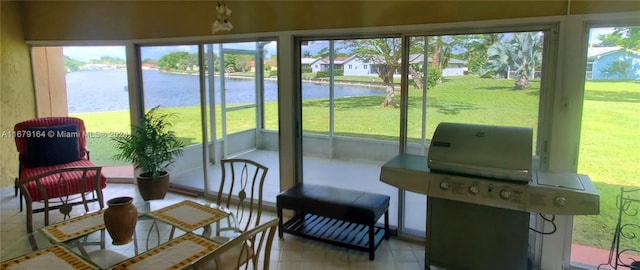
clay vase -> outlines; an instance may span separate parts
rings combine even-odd
[[[112,242],[113,245],[121,245],[129,243],[133,240],[133,234],[136,226],[137,218],[137,210],[133,204],[133,197],[116,197],[107,201],[108,208],[104,212],[104,222],[107,230],[113,241]]]

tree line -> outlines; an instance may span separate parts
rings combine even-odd
[[[180,52],[172,52],[172,53],[165,55],[158,60],[157,63],[158,68],[167,71],[180,71],[193,70],[193,68],[198,66],[198,56],[196,53]],[[254,60],[252,55],[232,54],[224,54],[224,64],[225,72],[246,72],[250,71],[252,66],[251,63]],[[213,67],[215,72],[220,72],[219,57],[213,54],[214,63]],[[269,64],[265,64],[264,67],[265,71],[269,71],[273,68]],[[205,58],[205,66],[208,66],[208,62]],[[276,58],[275,54],[272,58]]]
[[[126,64],[125,60],[117,57],[103,56],[99,59],[90,59],[87,63],[79,60],[73,59],[67,56],[63,56],[63,65],[66,71],[76,71],[80,70],[80,67],[86,64],[106,64],[111,65]]]

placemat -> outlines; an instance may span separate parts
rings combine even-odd
[[[0,269],[59,269],[61,270],[66,269],[72,270],[79,269],[96,269],[98,268],[88,263],[72,252],[61,246],[56,245],[45,249],[36,251],[27,255],[2,262]]]
[[[219,245],[212,241],[192,233],[188,233],[164,244],[118,264],[110,269],[139,269],[143,270],[154,269],[181,269],[189,266],[194,262],[215,250]]]
[[[200,204],[190,200],[184,200],[184,201],[150,212],[149,215],[186,231],[192,231],[196,229],[215,222],[229,215],[229,213]]]
[[[62,242],[85,235],[98,230],[105,228],[103,214],[106,209],[102,209],[96,212],[90,213],[60,222],[46,227],[42,230],[51,238],[57,242]]]

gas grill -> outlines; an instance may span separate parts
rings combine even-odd
[[[533,133],[531,128],[452,123],[440,123],[434,132],[427,157],[402,153],[382,166],[379,180],[405,190],[427,195],[427,216],[425,260],[426,270],[431,265],[452,269],[529,269],[532,263],[529,257],[529,230],[531,213],[576,215],[577,214],[599,214],[599,195],[587,176],[571,173],[540,172],[533,169]]]
[[[428,166],[433,172],[438,171],[507,180],[518,181],[526,183],[532,180],[532,128],[495,126],[449,123],[440,123],[434,133],[429,150],[428,159]]]

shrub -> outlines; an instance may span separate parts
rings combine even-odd
[[[316,73],[315,74],[315,78],[324,78],[329,77],[329,71],[327,70],[322,70],[324,71],[319,71]]]
[[[329,70],[322,70],[324,71],[319,71],[315,74],[315,78],[326,78],[330,76],[330,74]],[[334,72],[334,76],[343,76],[344,74],[344,70],[342,69],[335,69]]]
[[[428,69],[427,80],[427,89],[430,89],[437,85],[437,84],[440,80],[441,75],[441,71],[436,69]]]
[[[312,68],[308,66],[303,67],[301,69],[302,73],[312,73]]]

